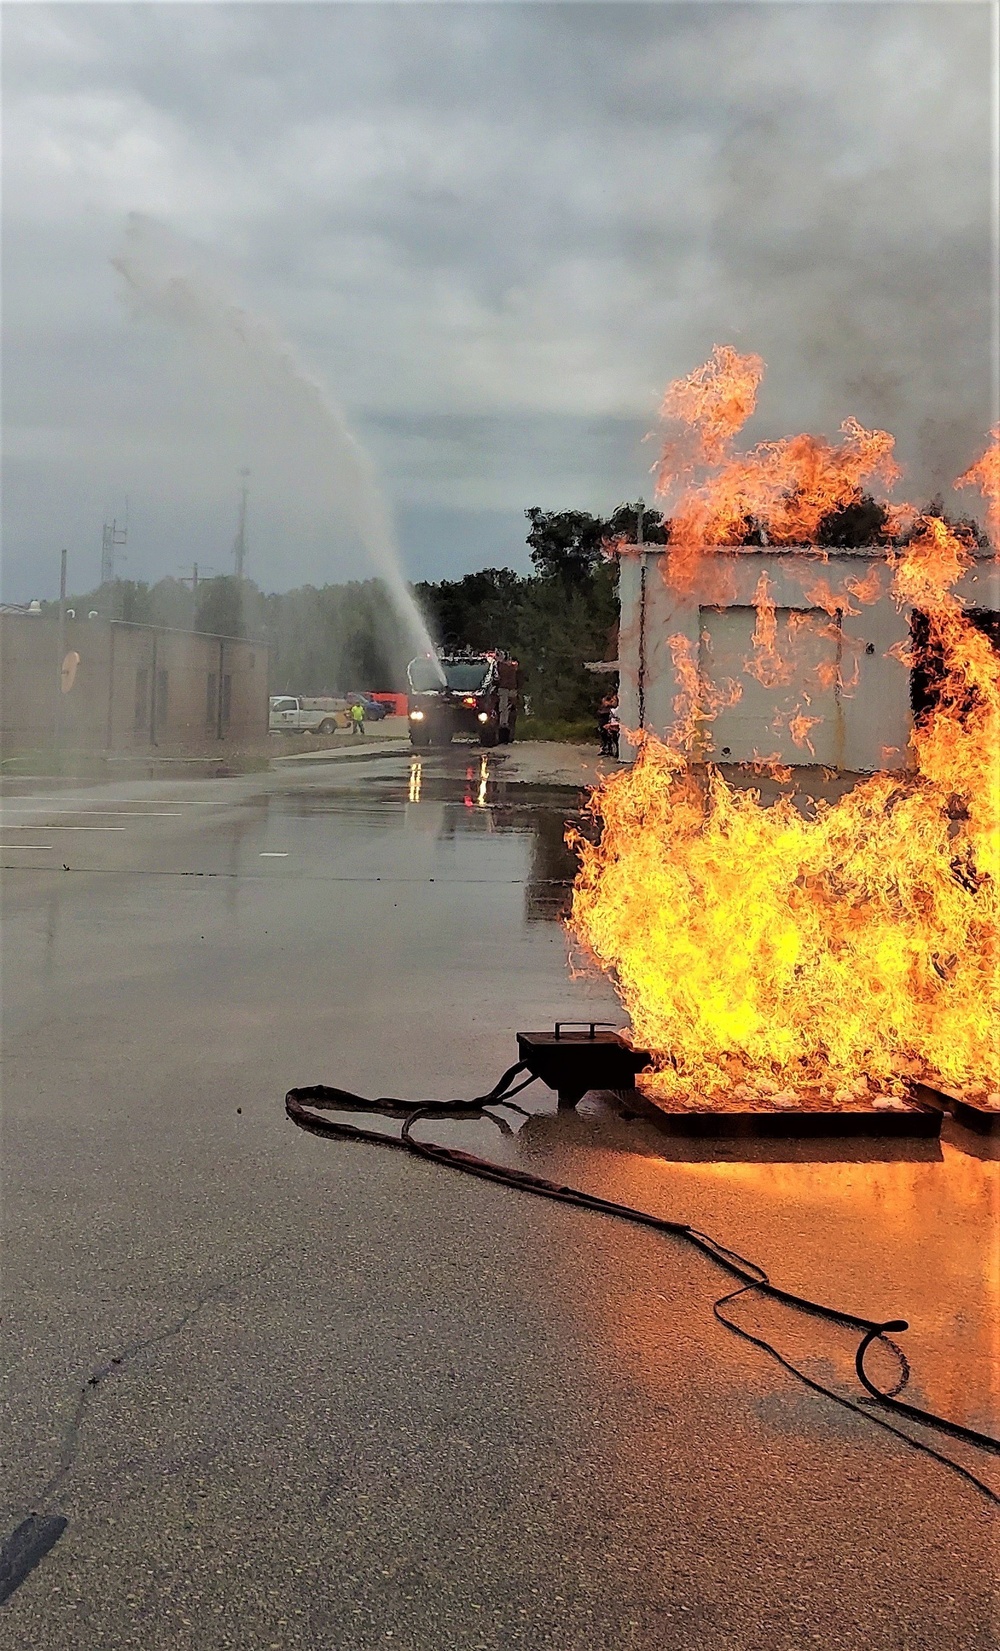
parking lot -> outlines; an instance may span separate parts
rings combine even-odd
[[[968,1482],[807,1389],[711,1317],[726,1280],[708,1261],[662,1237],[465,1179],[394,1153],[318,1140],[292,1128],[282,1107],[289,1086],[328,1081],[363,1093],[444,1096],[480,1093],[516,1056],[514,1032],[569,1017],[623,1019],[608,983],[567,969],[565,820],[580,804],[572,777],[547,785],[524,748],[488,755],[458,746],[417,759],[405,750],[338,761],[278,763],[269,774],[84,786],[20,779],[1,799],[4,878],[5,1530],[40,1506],[69,1520],[62,1538],[0,1611],[2,1645],[190,1647],[622,1648],[985,1647],[994,1644],[989,1504]],[[506,1135],[482,1122],[448,1126],[448,1140],[695,1224],[764,1264],[787,1287],[871,1314],[909,1318],[910,1397],[978,1426],[990,1425],[996,1373],[996,1165],[986,1149],[958,1136],[891,1149],[704,1151],[671,1145],[606,1095],[563,1113],[537,1088]],[[848,1382],[854,1344],[818,1324],[784,1318],[766,1325],[803,1370]]]

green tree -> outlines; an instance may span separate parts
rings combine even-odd
[[[461,580],[414,586],[414,593],[437,643],[445,647],[501,648],[512,652],[516,647],[525,592],[530,583],[511,570],[491,568],[464,576]]]
[[[98,591],[95,605],[102,616],[129,623],[142,625],[152,623],[149,587],[145,582],[119,579]]]
[[[397,691],[405,687],[405,667],[411,651],[388,593],[381,580],[371,580],[339,586],[308,587],[260,598],[258,630],[269,646],[271,687],[273,692],[344,693],[353,690]]]
[[[606,640],[617,616],[616,569],[605,562],[591,579],[568,590],[558,576],[531,581],[532,589],[524,607],[518,653],[524,676],[524,688],[535,714],[546,718],[573,720],[594,714],[601,695],[607,690],[607,681],[585,670],[585,662],[604,657]]]
[[[165,577],[152,586],[149,593],[150,622],[155,625],[175,629],[192,629],[195,612],[195,599],[191,590],[174,577]]]
[[[867,493],[859,492],[854,499],[830,512],[820,521],[817,532],[817,543],[828,548],[860,548],[877,543],[883,535],[888,518],[888,509]]]
[[[242,637],[248,634],[253,627],[247,623],[251,612],[256,606],[257,588],[248,581],[240,581],[233,575],[221,575],[199,583],[195,616],[193,628],[197,631],[221,636]]]
[[[638,534],[638,504],[624,503],[617,507],[606,523],[605,536],[609,542],[624,540],[635,544]],[[659,511],[643,506],[643,542],[651,544],[665,544],[669,537],[669,524]]]
[[[582,511],[568,510],[549,512],[533,506],[524,513],[531,525],[527,535],[533,566],[541,577],[557,577],[570,585],[587,577],[601,561],[608,524],[606,520]]]
[[[548,512],[535,508],[525,513],[531,525],[527,537],[536,572],[525,578],[508,569],[486,569],[457,580],[416,586],[415,592],[437,642],[446,646],[501,647],[516,657],[521,665],[525,691],[538,715],[556,719],[575,719],[592,715],[608,684],[586,671],[584,662],[605,656],[608,639],[617,619],[617,563],[606,549],[615,538],[635,538],[637,507],[622,505],[610,518],[597,518],[581,511]],[[651,536],[664,531],[659,513],[651,512],[647,518]]]

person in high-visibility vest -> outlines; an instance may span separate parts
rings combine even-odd
[[[363,704],[359,701],[355,701],[351,706],[350,711],[350,715],[352,727],[352,735],[357,734],[364,735],[365,731],[364,724],[365,713]]]

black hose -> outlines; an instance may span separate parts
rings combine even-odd
[[[489,1108],[512,1105],[511,1098],[535,1080],[531,1075],[516,1084],[512,1081],[528,1068],[520,1061],[508,1069],[488,1093],[470,1100],[412,1102],[390,1097],[369,1099],[336,1087],[319,1085],[291,1089],[285,1097],[286,1113],[297,1126],[326,1138],[353,1139],[402,1150],[472,1175],[550,1199],[622,1219],[679,1237],[742,1281],[738,1288],[715,1301],[712,1312],[720,1324],[768,1353],[807,1386],[880,1427],[964,1477],[995,1503],[1000,1503],[1000,1495],[966,1467],[870,1410],[871,1399],[895,1414],[994,1454],[1000,1454],[1000,1440],[895,1398],[910,1373],[905,1357],[888,1335],[908,1329],[907,1320],[876,1321],[785,1290],[772,1283],[762,1267],[687,1223],[671,1220],[456,1149],[415,1138],[413,1128],[421,1119],[489,1117],[494,1124],[507,1127]],[[741,1326],[721,1312],[726,1305],[753,1290],[781,1303],[864,1332],[855,1360],[857,1375],[870,1398],[858,1403],[809,1376],[785,1358],[773,1344]],[[864,1359],[870,1345],[878,1339],[893,1350],[901,1364],[902,1382],[891,1392],[878,1389],[864,1370]],[[398,1136],[317,1115],[329,1111],[377,1113],[404,1120]]]

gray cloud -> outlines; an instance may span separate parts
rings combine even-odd
[[[378,461],[413,576],[435,576],[498,561],[524,566],[523,507],[534,503],[602,508],[650,487],[648,431],[665,381],[697,364],[718,339],[760,352],[770,364],[753,436],[808,426],[833,432],[848,413],[895,429],[914,495],[935,491],[975,454],[990,420],[990,197],[989,18],[987,5],[173,5],[17,7],[7,12],[4,71],[5,592],[16,598],[51,591],[59,544],[69,544],[80,585],[97,577],[102,513],[132,499],[131,572],[151,579],[194,559],[224,568],[234,530],[238,452],[212,407],[199,364],[169,331],[129,318],[109,263],[130,211],[146,212],[202,246],[324,377]],[[270,588],[364,573],[363,555],[335,511],[306,530],[274,474],[259,476],[252,501],[252,571]]]

